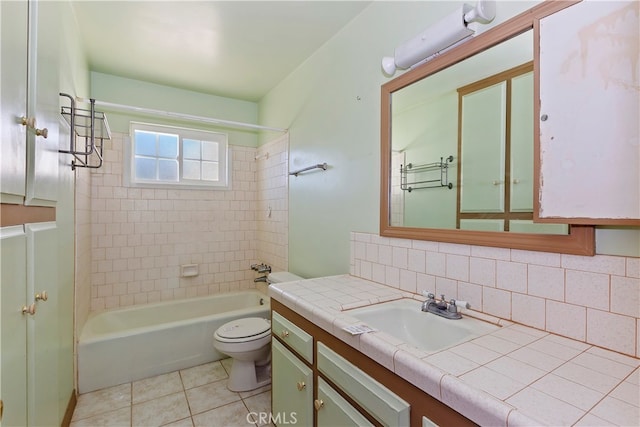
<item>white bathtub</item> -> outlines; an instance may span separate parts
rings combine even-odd
[[[102,312],[90,315],[80,335],[78,347],[78,385],[80,394],[222,359],[227,357],[213,348],[213,336],[216,329],[226,322],[239,318],[250,317],[260,317],[269,318],[269,297],[257,291],[244,291],[150,304]]]

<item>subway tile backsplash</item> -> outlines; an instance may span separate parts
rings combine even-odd
[[[440,295],[469,301],[474,310],[636,357],[640,357],[640,258],[598,255],[592,257],[422,241],[385,238],[375,234],[353,232],[351,236],[351,275],[420,294],[424,290]]]

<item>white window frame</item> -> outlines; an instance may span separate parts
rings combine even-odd
[[[228,143],[228,135],[223,133],[171,126],[138,122],[130,122],[129,138],[125,142],[124,159],[124,182],[127,187],[182,189],[209,189],[226,190],[231,189],[231,176],[230,169],[231,149]],[[142,131],[177,135],[179,140],[178,145],[178,181],[159,180],[144,180],[136,178],[135,167],[135,131]],[[218,145],[218,157],[219,181],[195,180],[186,179],[182,178],[183,170],[183,139],[191,139],[203,141],[215,141]]]

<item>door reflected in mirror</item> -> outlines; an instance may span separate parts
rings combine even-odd
[[[535,143],[534,103],[537,98],[534,47],[533,13],[528,17],[524,14],[510,20],[515,24],[495,28],[421,66],[411,70],[382,86],[381,147],[382,151],[381,218],[380,234],[385,236],[581,254],[593,254],[593,227],[561,224],[534,223]]]

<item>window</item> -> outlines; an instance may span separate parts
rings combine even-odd
[[[227,163],[228,159],[227,134],[173,127],[138,123],[131,123],[131,129],[129,153],[126,157],[129,162],[129,167],[125,169],[128,174],[124,179],[132,186],[172,186],[202,188],[201,187],[229,188]]]

